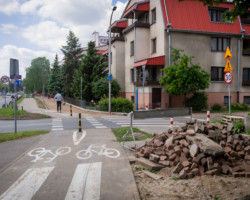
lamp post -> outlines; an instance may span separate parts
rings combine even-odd
[[[111,114],[111,24],[113,13],[116,9],[118,7],[114,6],[112,9],[111,18],[110,16],[109,32],[109,38],[108,53],[108,66],[109,72],[108,76],[109,86],[109,114]]]

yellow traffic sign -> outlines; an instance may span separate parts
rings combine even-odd
[[[233,71],[233,69],[229,60],[227,60],[227,62],[225,66],[224,71],[225,72]]]
[[[232,57],[232,55],[230,51],[229,47],[227,47],[226,52],[224,58],[224,60],[229,59],[233,58]]]

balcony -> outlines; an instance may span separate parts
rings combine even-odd
[[[136,22],[132,24],[123,30],[122,33],[125,34],[133,30],[135,28],[133,27],[148,28],[149,29],[150,28],[150,24],[148,23],[138,22]]]
[[[122,37],[118,36],[120,37],[112,37],[111,39],[111,43],[115,42],[116,41],[125,41],[125,39],[126,38]]]
[[[151,80],[147,81],[147,79],[144,83],[144,86],[158,85],[160,85],[159,82],[160,81],[152,81],[154,80],[149,81]],[[137,86],[143,86],[143,82],[141,81],[137,81],[139,82],[134,82],[134,85]]]
[[[243,86],[250,86],[250,80],[243,80],[242,83]]]

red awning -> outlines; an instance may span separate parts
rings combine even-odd
[[[119,32],[119,30],[121,30],[127,27],[127,20],[118,20],[114,22],[111,26],[111,32]],[[108,30],[109,32],[109,29]]]
[[[134,67],[137,67],[145,65],[165,65],[165,56],[158,56],[160,57],[149,58],[145,60],[144,60],[134,63]]]
[[[98,50],[97,53],[98,54],[104,55],[108,53],[108,50]]]
[[[149,1],[141,1],[143,2],[139,2],[135,3],[129,8],[124,12],[123,17],[123,18],[127,18],[125,17],[128,16],[133,10],[142,11],[148,11],[150,10]]]

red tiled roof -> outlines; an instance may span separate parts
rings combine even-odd
[[[240,24],[238,18],[233,23],[229,23],[211,22],[209,17],[208,6],[204,6],[202,2],[198,2],[194,0],[187,0],[180,2],[177,0],[161,0],[162,9],[164,18],[165,26],[166,28],[168,23],[167,20],[165,6],[166,5],[168,17],[171,24],[171,29],[181,30],[194,31],[211,32],[224,33],[237,34],[241,34]],[[233,9],[234,5],[229,3],[222,3],[218,7]]]
[[[140,61],[139,61],[135,63],[134,62],[134,67],[138,67],[144,65],[165,65],[165,56],[160,56],[158,57],[150,58]]]
[[[133,10],[144,11],[148,11],[150,10],[149,1],[141,1],[143,2],[139,2],[135,3],[129,8],[124,12],[123,17],[125,17]]]
[[[245,31],[246,36],[247,35],[250,35],[250,25],[242,25],[242,27]]]
[[[118,28],[122,28],[120,29],[128,27],[127,26],[127,20],[118,20],[114,22],[111,26],[111,32],[112,30],[113,29]],[[109,32],[109,29],[108,30]]]
[[[98,49],[97,54],[105,55],[107,52],[108,54],[108,50],[99,50]]]

